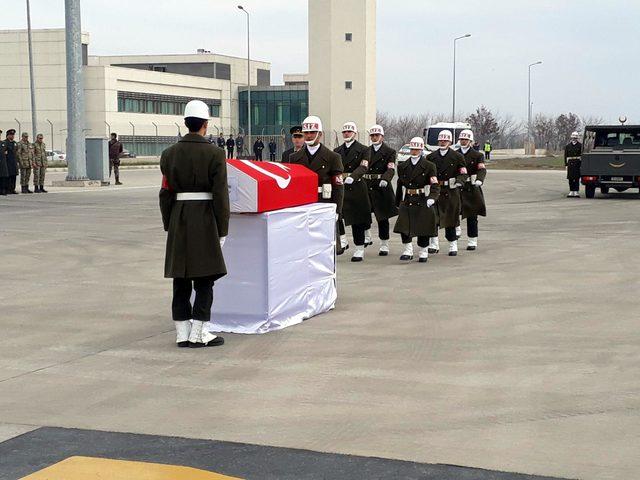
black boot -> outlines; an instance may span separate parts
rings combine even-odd
[[[40,193],[39,185],[34,185],[34,193]]]
[[[21,192],[22,194],[26,194],[27,192],[27,188],[29,188],[25,186],[21,186]]]
[[[49,192],[44,189],[44,185],[40,185],[39,190],[40,188],[40,193],[47,193]]]

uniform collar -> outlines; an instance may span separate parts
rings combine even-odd
[[[189,133],[185,135],[179,140],[179,142],[202,143],[207,143],[208,145],[209,141],[206,138],[196,133]]]

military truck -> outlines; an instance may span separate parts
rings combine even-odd
[[[587,198],[594,198],[597,187],[604,194],[609,193],[611,189],[622,192],[632,188],[640,188],[640,126],[623,125],[602,125],[585,127],[583,146],[583,153],[581,159],[581,179]]]

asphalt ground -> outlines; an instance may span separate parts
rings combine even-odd
[[[171,283],[162,278],[165,236],[157,207],[158,170],[142,170],[123,173],[124,186],[92,189],[52,189],[49,195],[19,195],[0,199],[0,441],[0,478],[16,478],[73,454],[192,466],[242,478],[341,478],[329,465],[359,459],[373,478],[517,478],[516,473],[601,480],[635,478],[640,470],[640,336],[638,329],[640,202],[637,191],[592,199],[565,199],[566,187],[562,172],[490,171],[485,190],[490,216],[481,220],[479,251],[464,252],[464,234],[459,257],[436,255],[426,264],[399,264],[400,240],[393,235],[391,257],[378,257],[370,246],[364,264],[352,264],[347,256],[339,257],[337,309],[289,329],[261,336],[227,335],[225,347],[193,351],[175,348],[170,312]],[[183,445],[182,453],[136,451],[136,437],[107,432],[153,435],[141,444]],[[246,472],[229,469],[230,457],[219,453],[227,447],[234,459],[248,456]],[[281,476],[296,462],[318,466],[297,477]],[[187,453],[205,440],[201,455]],[[37,450],[30,447],[37,440],[50,446]]]

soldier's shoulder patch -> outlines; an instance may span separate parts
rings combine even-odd
[[[333,181],[334,185],[343,185],[344,183],[344,181],[342,175],[336,175],[335,177],[334,175]]]
[[[368,167],[369,165],[369,164],[368,160],[362,160],[360,164],[360,165],[364,167]]]

